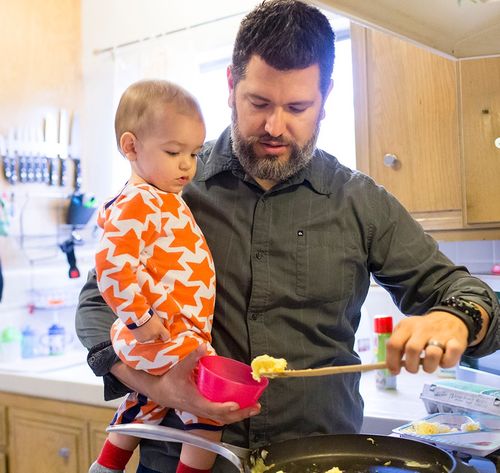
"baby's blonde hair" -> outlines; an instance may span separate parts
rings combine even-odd
[[[176,107],[176,112],[183,114],[197,114],[202,122],[203,120],[202,112],[199,105],[194,96],[182,87],[169,81],[156,79],[154,80],[141,80],[130,85],[123,93],[118,106],[115,117],[115,131],[118,148],[120,149],[120,139],[124,132],[132,132],[135,136],[147,133],[148,129],[153,128],[156,117],[156,113],[162,105],[172,105]]]

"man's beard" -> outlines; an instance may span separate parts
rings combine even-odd
[[[237,123],[237,111],[233,105],[231,133],[233,154],[235,154],[246,173],[254,178],[276,182],[283,182],[303,169],[311,160],[316,147],[316,143],[319,132],[319,120],[316,125],[312,136],[303,147],[299,147],[296,142],[286,140],[282,137],[271,137],[270,135],[252,136],[245,138],[242,136]],[[290,152],[289,159],[285,162],[280,162],[279,157],[275,155],[266,155],[262,157],[258,157],[255,153],[253,145],[261,140],[271,140],[275,142],[280,142],[289,146]]]

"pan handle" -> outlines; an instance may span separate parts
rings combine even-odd
[[[196,435],[190,432],[164,426],[145,424],[122,424],[107,427],[107,432],[114,432],[126,435],[154,440],[184,443],[207,450],[211,451],[226,458],[237,467],[240,472],[244,473],[244,464],[248,461],[250,450],[240,447],[220,442],[211,441]]]

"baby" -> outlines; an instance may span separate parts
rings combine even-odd
[[[144,80],[133,84],[124,92],[117,109],[115,120],[116,137],[120,153],[130,162],[131,176],[125,187],[100,210],[98,222],[104,231],[96,257],[96,271],[99,288],[104,298],[118,317],[111,330],[112,344],[119,358],[128,366],[160,376],[203,343],[209,354],[216,354],[210,344],[215,295],[215,273],[212,257],[204,237],[181,195],[181,191],[195,176],[197,155],[205,139],[205,126],[199,105],[193,96],[175,84],[160,80]],[[122,472],[140,440],[134,437],[110,432],[97,460],[90,468],[89,473]],[[134,422],[160,424],[167,410],[136,391],[130,394],[118,409],[111,425]],[[182,448],[177,473],[210,471],[215,460],[214,453],[185,444]],[[199,418],[186,412],[177,412],[186,428],[210,440],[220,440],[222,426],[214,421]]]

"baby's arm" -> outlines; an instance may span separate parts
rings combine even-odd
[[[102,225],[104,231],[96,257],[96,272],[98,285],[104,299],[126,326],[134,332],[134,336],[139,342],[143,342],[160,338],[164,340],[169,338],[168,330],[164,327],[160,318],[151,311],[152,304],[141,290],[137,276],[140,269],[140,256],[141,250],[155,231],[154,223],[161,211],[147,193],[143,196],[141,190],[133,194],[125,195],[114,203]],[[142,201],[142,205],[137,204]]]

